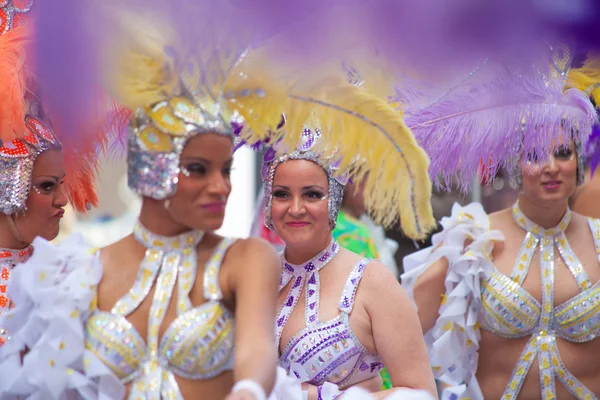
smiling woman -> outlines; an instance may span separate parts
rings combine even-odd
[[[396,279],[384,265],[340,247],[332,235],[340,208],[348,176],[338,168],[337,155],[322,158],[318,152],[321,135],[320,128],[311,129],[307,126],[303,131],[301,144],[295,151],[285,152],[275,146],[264,157],[263,174],[266,202],[265,225],[276,232],[286,245],[281,255],[281,272],[276,323],[276,343],[280,364],[290,376],[300,380],[309,400],[335,399],[347,390],[364,389],[378,398],[384,398],[407,388],[429,392],[422,399],[435,395],[435,387],[416,313]],[[393,388],[381,392],[382,382],[380,371],[385,365],[389,371]],[[407,358],[411,360],[410,368],[405,367]],[[305,307],[296,307],[301,300]]]

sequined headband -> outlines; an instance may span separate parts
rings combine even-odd
[[[160,200],[167,198],[175,194],[180,170],[180,157],[187,141],[198,134],[213,133],[233,138],[234,130],[231,123],[225,120],[218,104],[199,104],[190,94],[182,94],[160,102],[152,106],[136,110],[129,124],[128,155],[128,186],[140,195],[147,196]]]

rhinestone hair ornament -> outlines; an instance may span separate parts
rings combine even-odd
[[[319,156],[318,149],[318,142],[321,135],[321,129],[317,127],[311,129],[306,125],[302,133],[300,145],[294,150],[290,152],[286,152],[281,149],[277,149],[278,145],[268,148],[263,157],[262,172],[265,194],[265,226],[274,231],[272,220],[272,195],[275,172],[279,165],[289,160],[304,160],[312,162],[320,166],[326,172],[328,179],[328,213],[330,225],[332,230],[334,229],[343,198],[344,188],[348,181],[348,175],[339,170],[339,159],[329,158],[329,160],[324,160]],[[285,118],[280,126],[281,128],[285,122]]]

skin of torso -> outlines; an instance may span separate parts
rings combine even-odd
[[[481,328],[481,336],[478,367],[476,375],[485,399],[500,399],[518,360],[530,336],[517,339],[506,339]],[[600,338],[584,343],[572,343],[557,337],[558,348],[565,367],[588,388],[596,394],[600,394],[600,363],[597,358],[600,353]],[[509,208],[490,215],[491,230],[500,230],[505,237],[505,241],[496,245],[492,255],[495,266],[501,273],[510,276],[521,245],[526,234],[514,221]],[[600,279],[600,268],[592,236],[586,218],[574,213],[572,220],[565,233],[573,250],[583,265],[593,285]],[[555,248],[555,307],[577,295],[580,291],[572,275]],[[541,284],[539,254],[539,247],[532,259],[530,268],[522,287],[541,303]],[[541,400],[538,364],[536,360],[532,366],[518,396],[518,400]],[[576,398],[557,380],[556,387],[557,400],[570,400]]]
[[[103,277],[98,288],[98,308],[103,311],[109,311],[119,299],[129,291],[135,281],[137,273],[146,249],[131,235],[102,250],[101,257],[103,268]],[[185,399],[197,399],[200,392],[204,398],[215,399],[224,399],[229,393],[234,382],[233,371],[226,371],[211,379],[191,380],[175,375],[180,391]],[[190,292],[190,299],[193,307],[197,307],[205,303],[203,288],[204,266],[220,240],[218,236],[207,233],[198,246],[198,265],[195,283]],[[223,293],[225,306],[234,313],[235,301],[230,282],[232,278],[234,265],[239,262],[239,258],[236,254],[235,244],[226,254],[219,275],[219,285]],[[147,338],[148,317],[155,289],[155,285],[141,304],[127,319],[137,330],[143,338]],[[177,316],[176,306],[177,292],[176,287],[163,322],[159,331],[159,340]],[[129,391],[130,383],[127,388]]]
[[[362,257],[341,248],[339,252],[320,272],[320,287],[319,322],[325,322],[337,317],[340,313],[338,305],[345,283],[352,270]],[[365,306],[368,297],[361,289],[360,283],[357,290],[353,308],[349,318],[351,328],[362,345],[371,353],[377,353],[371,326],[371,321]],[[283,330],[279,346],[279,355],[296,334],[306,327],[305,321],[306,285],[302,291],[297,304],[290,316]],[[382,381],[379,375],[358,385],[371,392],[375,392],[381,390]],[[287,297],[293,280],[279,292],[277,306],[278,311]],[[368,265],[366,269],[375,267],[372,265]],[[363,280],[368,278],[366,272]]]

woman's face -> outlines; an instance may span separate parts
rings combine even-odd
[[[318,164],[305,160],[288,160],[278,165],[275,170],[272,193],[271,219],[276,232],[286,244],[286,246],[308,246],[312,244],[319,245],[330,236],[331,232],[328,209],[328,200],[329,186],[326,172]]]
[[[522,190],[522,194],[537,202],[554,201],[562,201],[568,199],[575,190],[577,182],[577,172],[578,162],[574,144],[572,140],[564,140],[559,143],[552,154],[544,162],[539,162],[535,154],[528,155],[521,163],[521,169],[523,181]]]
[[[59,223],[64,214],[63,208],[67,205],[67,199],[63,185],[65,174],[63,155],[61,150],[49,150],[40,154],[35,160],[32,173],[32,186],[26,204],[27,210],[23,213],[18,213],[13,216],[18,233],[26,243],[31,243],[35,237],[40,236],[47,240],[54,240],[59,234]]]
[[[188,141],[182,153],[180,162],[181,170],[177,186],[177,191],[169,200],[170,204],[168,209],[173,219],[178,223],[191,229],[206,231],[213,231],[220,228],[224,220],[225,208],[231,189],[230,177],[233,160],[233,142],[231,138],[216,134],[199,134]]]

